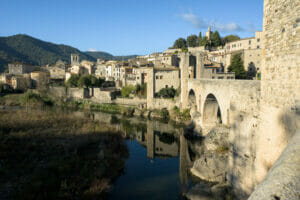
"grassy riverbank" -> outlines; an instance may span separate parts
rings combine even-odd
[[[0,111],[0,196],[4,199],[101,199],[109,189],[113,179],[118,176],[123,167],[128,154],[126,146],[122,137],[122,134],[106,127],[105,125],[86,118],[75,117],[74,115],[61,113],[56,111],[40,111],[36,110],[32,111],[18,110],[20,111]]]
[[[176,123],[181,124],[186,124],[190,122],[191,118],[189,108],[182,111],[176,106],[172,110],[162,109],[157,109],[151,110],[143,109],[141,110],[136,107],[132,106],[127,106],[116,104],[99,104],[95,102],[91,101],[87,99],[78,100],[74,99],[54,98],[49,97],[47,94],[41,93],[34,93],[29,91],[23,94],[11,94],[0,97],[0,106],[21,106],[32,107],[53,106],[57,107],[70,109],[75,110],[79,110],[99,111],[114,114],[121,114],[128,117],[134,116],[155,119],[166,121],[170,120]]]

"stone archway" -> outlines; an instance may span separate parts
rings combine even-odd
[[[218,124],[222,124],[222,115],[220,107],[218,102],[216,98],[213,94],[208,94],[205,100],[205,102],[203,108],[203,115],[202,122],[204,126],[214,126]]]

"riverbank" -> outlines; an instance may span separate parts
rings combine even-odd
[[[2,199],[102,199],[110,189],[112,182],[120,173],[124,167],[125,161],[128,156],[128,151],[121,132],[115,131],[104,124],[87,118],[83,119],[74,115],[50,110],[45,111],[25,109],[26,110],[2,110],[0,116],[0,195]]]
[[[154,119],[167,121],[170,120],[176,124],[189,124],[191,119],[190,114],[190,110],[186,109],[181,112],[179,108],[175,106],[171,110],[163,109],[154,109],[148,110],[145,108],[140,108],[136,106],[131,106],[112,103],[99,103],[92,101],[88,99],[72,98],[62,98],[50,96],[46,93],[39,93],[36,91],[29,91],[23,94],[10,94],[0,97],[0,109],[3,108],[13,106],[31,107],[42,106],[54,106],[58,107],[71,109],[75,110],[79,109],[81,110],[98,111],[105,112],[113,114],[121,114],[125,116],[132,117],[132,116],[141,117],[149,119]]]

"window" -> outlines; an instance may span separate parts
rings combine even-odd
[[[160,79],[163,79],[163,76],[160,76]]]
[[[251,40],[249,40],[249,45],[251,45]]]
[[[156,79],[159,79],[159,76],[156,76]]]
[[[260,38],[259,39],[258,37],[257,42],[260,42]]]
[[[261,47],[258,45],[257,48],[258,49]]]
[[[165,85],[165,88],[168,88],[168,85]]]

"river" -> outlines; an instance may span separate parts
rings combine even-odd
[[[124,131],[126,135],[126,143],[129,150],[129,157],[126,162],[124,170],[120,177],[116,180],[107,199],[115,200],[120,199],[136,199],[145,200],[149,199],[153,200],[166,199],[184,199],[183,195],[193,184],[192,180],[189,174],[189,165],[191,164],[187,149],[187,143],[183,135],[183,126],[174,126],[171,122],[166,123],[158,121],[138,118],[129,118],[118,115],[113,115],[99,112],[91,113],[91,117],[102,122],[108,123],[115,128]]]

